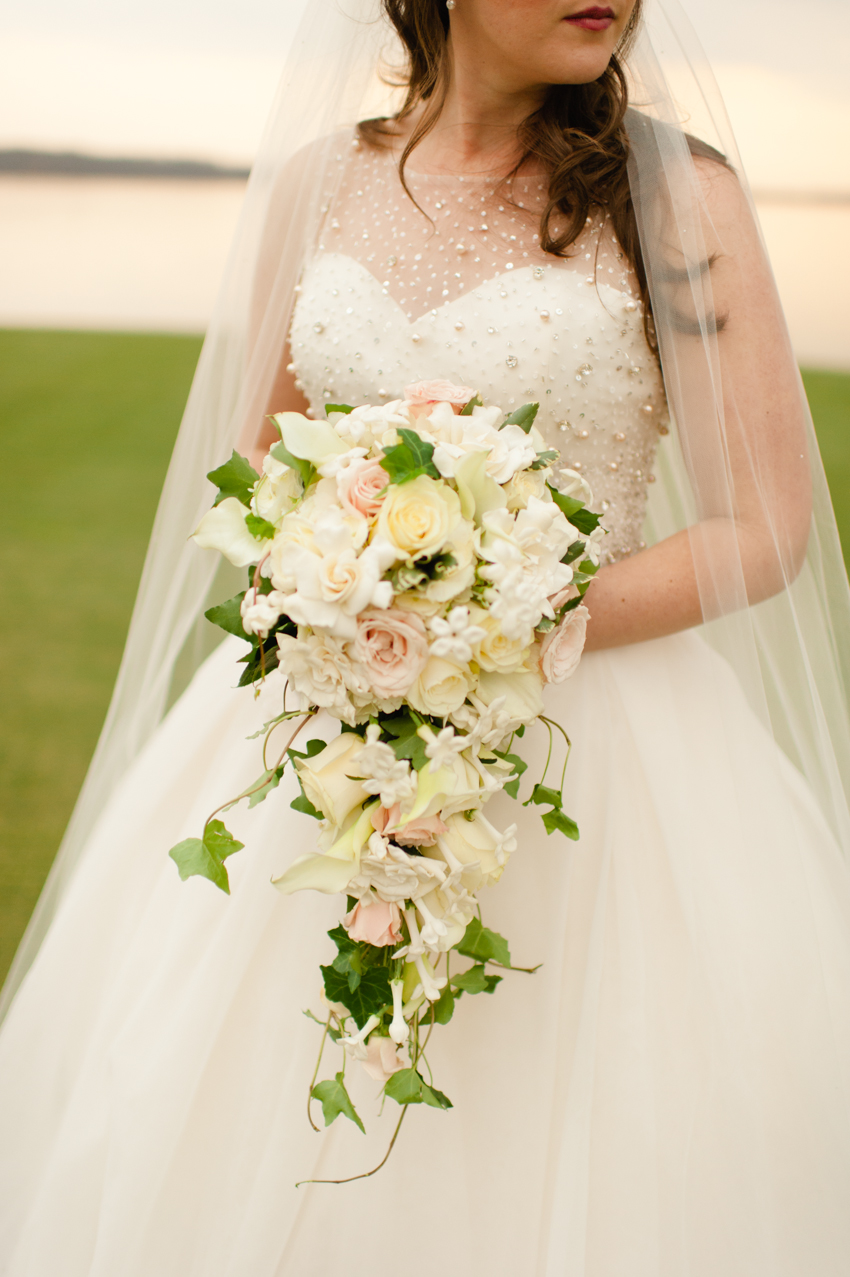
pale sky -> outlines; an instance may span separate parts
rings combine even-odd
[[[305,0],[58,0],[0,0],[0,145],[83,149],[103,153],[194,156],[240,161],[251,159],[272,99],[292,23]],[[798,187],[850,190],[850,1],[840,0],[683,0],[717,74],[752,182],[757,187]]]

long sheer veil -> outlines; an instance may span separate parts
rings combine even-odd
[[[630,177],[674,430],[663,443],[650,503],[648,541],[688,528],[708,639],[733,666],[753,709],[808,782],[843,849],[850,847],[846,784],[850,773],[850,736],[844,678],[850,629],[850,594],[814,433],[727,118],[717,88],[678,0],[651,0],[631,52]],[[116,786],[218,638],[202,612],[228,592],[211,555],[186,540],[211,501],[205,474],[236,448],[248,449],[259,429],[287,334],[300,271],[313,246],[346,132],[357,121],[392,109],[392,92],[378,74],[382,60],[401,60],[375,0],[307,0],[246,193],[244,206],[164,486],[116,688],[100,740],[67,833],[3,990],[4,1012],[32,962],[100,814]],[[786,503],[772,466],[773,441],[761,414],[738,393],[741,360],[757,361],[770,354],[785,430],[799,448],[799,484],[812,483],[812,519],[806,560],[798,563]],[[772,349],[767,353],[752,343],[745,317],[719,315],[714,293],[718,276],[728,292],[737,275],[740,287],[757,279],[760,307],[772,315]],[[715,165],[735,215],[719,226],[707,206],[705,165]],[[686,133],[696,134],[724,155],[732,170],[695,158]]]

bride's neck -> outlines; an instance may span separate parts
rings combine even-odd
[[[417,147],[417,164],[437,172],[489,172],[510,170],[519,158],[517,132],[524,120],[539,107],[546,94],[546,86],[517,86],[496,67],[478,62],[462,50],[450,50],[447,71],[449,82],[440,115],[433,128]]]

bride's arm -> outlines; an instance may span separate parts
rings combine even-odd
[[[700,583],[705,594],[717,565],[731,583],[737,574],[750,605],[778,593],[799,571],[805,557],[811,520],[811,494],[804,406],[796,365],[791,354],[772,275],[745,198],[733,173],[707,160],[698,166],[705,191],[706,219],[704,228],[711,259],[710,277],[720,329],[717,338],[726,448],[721,450],[712,385],[701,356],[701,337],[676,334],[677,374],[694,377],[690,398],[674,406],[685,420],[683,447],[701,514],[699,524],[629,558],[601,569],[585,598],[591,614],[587,638],[588,650],[617,646],[662,636],[696,625],[705,618]]]

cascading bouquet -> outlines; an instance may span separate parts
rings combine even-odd
[[[226,858],[242,848],[216,816],[243,798],[253,806],[275,789],[291,759],[302,790],[291,806],[319,821],[315,851],[298,857],[274,884],[285,893],[311,889],[348,897],[341,924],[329,933],[337,955],[321,969],[324,1007],[322,1049],[329,1037],[344,1048],[341,1070],[318,1082],[322,1050],[310,1088],[329,1125],[341,1113],[364,1129],[344,1085],[345,1057],[356,1059],[402,1109],[390,1149],[410,1103],[449,1109],[451,1101],[434,1086],[425,1051],[432,1026],[449,1022],[459,996],[493,991],[512,962],[506,939],[482,925],[476,893],[499,880],[515,845],[515,824],[500,832],[482,814],[486,802],[502,789],[516,799],[524,764],[512,745],[538,719],[551,734],[563,729],[543,714],[542,686],[569,678],[582,655],[588,612],[580,601],[598,567],[601,529],[583,478],[561,468],[535,427],[536,403],[506,415],[466,388],[433,381],[406,388],[405,399],[378,406],[329,405],[325,422],[286,412],[273,417],[282,438],[265,458],[261,476],[238,454],[208,476],[220,491],[193,538],[249,571],[246,591],[207,612],[208,619],[251,643],[239,685],[282,675],[282,713],[263,726],[263,772],[255,784],[212,814],[200,836],[171,848],[182,878],[201,874],[229,892]],[[545,771],[526,802],[544,805],[543,827],[577,839],[578,828],[562,809],[562,787],[547,786]],[[319,709],[341,722],[341,734],[294,749],[295,736]],[[269,759],[271,739],[284,723],[299,720],[278,757]]]

